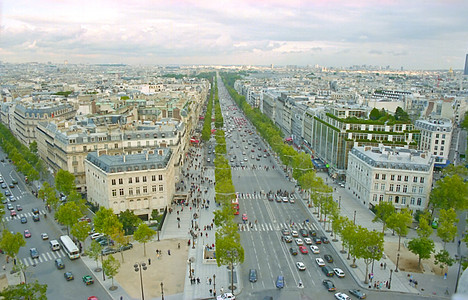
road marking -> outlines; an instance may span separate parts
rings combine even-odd
[[[44,254],[48,256],[48,260],[49,260],[53,259],[52,254],[51,256],[50,252],[47,252]]]

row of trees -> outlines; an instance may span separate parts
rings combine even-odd
[[[214,86],[215,83],[216,85],[216,80],[214,83],[212,77],[210,81],[211,85],[210,94],[207,105],[206,112],[204,117],[204,121],[202,131],[202,140],[206,142],[210,139],[211,135],[211,129],[213,102],[214,94],[214,90],[217,90]]]

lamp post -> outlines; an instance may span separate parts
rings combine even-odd
[[[390,271],[390,277],[388,287],[389,290],[391,287],[391,283],[393,270],[392,268]]]
[[[216,296],[216,276],[214,273],[213,277],[213,281],[214,285],[213,286],[214,296]]]
[[[397,256],[397,261],[396,265],[395,272],[399,272],[398,268],[399,264],[400,253],[398,253]]]
[[[192,262],[192,258],[189,258],[188,262],[189,264],[189,278],[192,279],[192,269],[191,265],[193,261]]]
[[[231,293],[234,294],[234,288],[235,290],[233,279],[234,262],[234,258],[238,256],[238,254],[237,250],[234,249],[233,251],[227,251],[228,256],[230,256],[231,260],[231,266],[230,264],[231,270],[231,283],[230,290],[231,288]]]
[[[456,282],[455,289],[455,293],[457,293],[459,279],[460,275],[461,267],[462,260],[466,257],[462,256],[460,256],[459,264],[459,268],[458,270]]]
[[[341,209],[341,196],[339,196],[339,209]]]
[[[163,282],[161,282],[161,299],[164,300],[164,293],[163,286]]]
[[[144,294],[144,288],[142,278],[142,268],[143,270],[147,270],[147,268],[146,263],[142,262],[144,263],[136,263],[134,264],[134,268],[135,272],[139,272],[140,278],[141,291],[142,299],[143,300],[145,299]]]
[[[356,210],[354,211],[353,224],[355,224],[356,216]]]

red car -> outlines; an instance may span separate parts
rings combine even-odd
[[[248,219],[247,215],[245,213],[243,214],[242,215],[242,219],[243,221],[247,221]]]
[[[308,254],[308,250],[307,250],[306,246],[299,246],[299,251],[303,254]]]
[[[17,215],[16,211],[15,210],[11,210],[10,212],[10,216],[12,217]]]
[[[24,229],[24,234],[25,238],[30,238],[31,236],[31,235],[30,231],[26,229],[25,231]]]

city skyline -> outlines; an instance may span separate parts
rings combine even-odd
[[[389,66],[396,69],[463,69],[468,48],[468,20],[465,13],[468,9],[468,3],[461,1],[290,1],[225,1],[214,3],[207,1],[173,1],[169,3],[160,1],[93,1],[85,0],[80,2],[47,0],[35,1],[22,0],[3,3],[1,14],[1,29],[0,56],[4,62],[21,63],[25,62],[84,63],[162,64],[227,65],[317,65],[335,67],[344,67],[352,65],[372,65]]]

